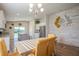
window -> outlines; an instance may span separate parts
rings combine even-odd
[[[25,32],[25,27],[15,27],[14,30],[15,33],[20,33]]]
[[[18,37],[20,33],[24,33],[25,31],[25,27],[14,27],[14,47],[15,47],[17,40],[18,42]]]

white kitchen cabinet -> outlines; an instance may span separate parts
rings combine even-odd
[[[6,19],[5,21],[4,13],[1,9],[0,11],[0,29],[4,29],[5,27]]]

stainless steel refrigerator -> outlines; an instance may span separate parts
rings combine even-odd
[[[39,37],[46,37],[46,26],[40,26],[39,33]]]

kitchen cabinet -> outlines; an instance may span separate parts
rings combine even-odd
[[[1,9],[0,11],[0,27],[1,31],[3,29],[5,29],[5,25],[6,21],[4,15],[4,13]]]

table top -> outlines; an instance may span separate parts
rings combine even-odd
[[[19,53],[21,54],[29,51],[33,49],[34,47],[35,49],[36,44],[35,46],[35,42],[38,40],[34,39],[32,39],[30,40],[19,41],[16,43],[16,47]]]

